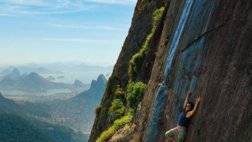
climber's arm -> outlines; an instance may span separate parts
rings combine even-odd
[[[190,92],[189,92],[186,97],[184,103],[183,108],[185,109],[187,102],[188,104],[189,97],[190,97],[192,93]]]
[[[200,95],[196,100],[195,106],[194,107],[192,111],[187,112],[186,116],[187,118],[191,118],[195,113],[199,105],[199,103],[201,99]]]

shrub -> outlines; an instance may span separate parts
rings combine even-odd
[[[104,131],[103,131],[99,137],[96,141],[97,142],[106,142],[109,138],[115,134],[117,130],[118,130],[125,125],[131,122],[131,121],[133,117],[131,113],[128,113],[128,114],[124,116],[119,119],[115,120],[111,127],[110,127]]]
[[[123,115],[124,115],[126,109],[123,103],[120,99],[114,99],[112,102],[112,103],[109,109],[110,117],[111,115],[112,120],[115,119],[116,119],[122,116]]]
[[[152,18],[153,20],[153,26],[152,24],[153,28],[156,28],[162,17],[164,13],[165,7],[162,7],[154,11]]]
[[[115,98],[122,99],[123,101],[124,97],[124,92],[122,88],[121,89],[119,85],[117,85],[115,91],[114,90]]]
[[[142,63],[144,56],[142,55],[145,55],[141,52],[137,53],[132,57],[132,58],[129,63],[129,69],[128,73],[131,81],[132,80],[133,80],[135,76],[136,76],[138,72],[141,68],[142,67]]]
[[[158,25],[159,24],[164,12],[165,8],[164,7],[158,8],[160,9],[155,10],[152,16],[152,27],[150,32],[147,36],[140,50],[134,55],[132,57],[129,63],[128,75],[129,75],[130,80],[134,80],[134,79],[141,68],[145,57],[148,52],[150,47],[151,39],[152,39]]]
[[[139,103],[142,99],[143,94],[146,86],[143,82],[130,82],[127,87],[127,102],[128,106],[134,110],[136,109]]]

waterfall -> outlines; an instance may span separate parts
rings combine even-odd
[[[183,33],[185,25],[190,14],[190,11],[193,4],[193,0],[186,0],[182,13],[179,20],[178,25],[173,36],[173,38],[169,48],[167,59],[165,63],[164,79],[163,83],[159,85],[157,90],[155,93],[155,98],[151,113],[149,124],[147,128],[147,132],[145,138],[145,142],[152,142],[156,141],[157,135],[158,137],[159,127],[159,123],[162,115],[164,111],[166,99],[167,91],[169,87],[168,84],[171,74],[171,69],[179,42]]]
[[[159,131],[158,132],[159,121],[164,110],[166,97],[167,93],[167,86],[162,84],[160,84],[156,92],[155,93],[155,99],[153,108],[150,121],[148,126],[147,135],[145,141],[146,142],[154,142],[157,136]]]
[[[190,13],[191,8],[193,3],[193,0],[187,0],[186,2],[181,16],[177,27],[171,43],[168,54],[167,59],[165,63],[165,67],[164,76],[165,83],[166,85],[169,81],[169,79],[171,71],[172,64],[176,53],[176,50],[178,46],[180,40],[183,32],[184,30],[185,25]]]

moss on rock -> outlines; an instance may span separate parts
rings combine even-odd
[[[150,32],[147,36],[142,46],[138,52],[132,56],[131,61],[130,59],[129,64],[128,73],[130,80],[134,80],[138,72],[140,72],[144,59],[149,50],[150,46],[151,40],[152,39],[157,28],[160,22],[164,12],[165,8],[166,7],[162,7],[156,10],[155,10],[152,16],[152,27]]]

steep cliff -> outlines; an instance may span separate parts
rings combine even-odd
[[[202,99],[197,113],[193,119],[189,127],[186,141],[201,142],[243,142],[252,141],[252,113],[251,109],[252,105],[251,69],[252,63],[252,8],[251,1],[240,0],[139,0],[137,4],[129,33],[126,39],[103,98],[101,104],[97,110],[97,114],[96,118],[89,141],[132,141],[157,142],[165,141],[164,133],[166,130],[175,126],[178,114],[181,110],[184,97],[190,89],[193,93],[193,98],[200,95]]]

